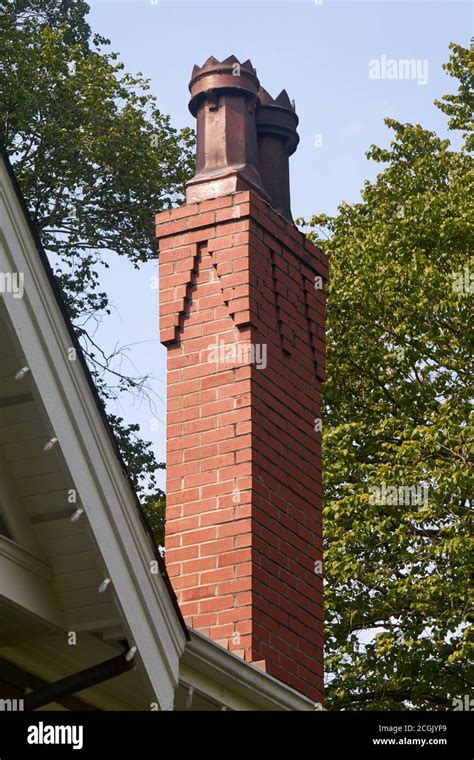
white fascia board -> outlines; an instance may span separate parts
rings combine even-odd
[[[179,678],[179,659],[185,644],[185,634],[162,576],[150,573],[150,563],[154,558],[149,539],[144,530],[129,483],[120,465],[80,362],[67,360],[71,339],[34,241],[3,161],[0,162],[0,271],[12,271],[24,274],[24,298],[14,298],[12,293],[4,295],[5,304],[35,383],[74,482],[71,486],[77,489],[116,592],[116,596],[133,637],[154,692],[160,709],[172,709],[174,691]]]
[[[190,631],[191,639],[186,645],[180,673],[180,681],[183,686],[190,686],[225,707],[232,710],[301,711],[314,711],[322,708],[295,690],[257,668],[196,631]]]

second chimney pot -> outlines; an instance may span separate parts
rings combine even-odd
[[[294,109],[294,102],[291,103],[285,90],[274,100],[265,89],[260,88],[258,95],[260,103],[256,112],[256,126],[257,130],[260,172],[265,189],[269,195],[271,205],[289,221],[293,222],[290,205],[289,158],[296,149],[299,139],[296,129],[299,121]]]

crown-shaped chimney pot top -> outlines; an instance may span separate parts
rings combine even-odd
[[[188,203],[197,202],[242,190],[252,189],[268,201],[269,197],[263,186],[258,167],[258,157],[255,112],[258,101],[259,82],[254,68],[249,60],[241,63],[232,55],[221,62],[211,55],[201,67],[194,66],[189,87],[191,94],[189,106],[191,112],[197,119],[197,140],[196,175],[187,183],[186,198]]]
[[[255,69],[249,60],[241,64],[235,56],[231,55],[221,62],[211,55],[201,67],[194,65],[189,88],[192,97],[189,106],[191,113],[196,117],[200,100],[210,90],[220,92],[240,90],[250,96],[255,97],[259,88],[259,83]]]
[[[289,156],[295,152],[299,139],[296,129],[299,121],[295,111],[295,105],[290,100],[286,90],[282,90],[275,100],[262,86],[258,91],[259,105],[256,111],[256,125],[258,141],[259,161],[259,168],[264,186],[270,197],[271,205],[289,221],[293,222],[290,205],[289,164]]]
[[[271,96],[262,86],[258,92],[259,106],[256,112],[256,118],[257,132],[259,136],[267,133],[280,136],[282,140],[286,140],[286,150],[288,156],[294,153],[299,142],[299,137],[296,131],[299,120],[296,114],[294,102],[291,102],[286,90],[282,90],[275,100]]]
[[[276,99],[273,99],[266,89],[261,86],[258,93],[260,102],[263,105],[279,106],[280,107],[295,110],[294,104],[292,104],[287,93],[285,89],[283,89]]]
[[[249,59],[241,63],[234,54],[221,61],[211,55],[202,66],[194,66],[189,87],[191,95],[189,109],[197,119],[197,141],[196,174],[187,184],[186,197],[188,203],[201,201],[241,190],[252,189],[267,201],[291,222],[288,157],[295,151],[299,141],[297,131],[298,119],[294,106],[285,89],[274,99],[260,84],[255,69]]]

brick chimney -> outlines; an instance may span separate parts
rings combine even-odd
[[[197,116],[197,171],[187,187],[187,204],[156,216],[159,257],[161,342],[168,348],[166,562],[182,611],[189,625],[314,700],[323,700],[322,524],[321,437],[321,384],[324,379],[324,284],[327,279],[327,258],[292,224],[289,203],[288,158],[297,145],[297,117],[285,92],[274,101],[260,86],[250,61],[240,64],[233,55],[221,63],[212,57],[192,73],[190,111]]]

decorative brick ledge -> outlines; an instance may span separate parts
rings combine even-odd
[[[166,559],[168,569],[182,609],[190,625],[254,663],[263,661],[268,672],[316,701],[322,699],[322,576],[315,573],[315,562],[322,560],[322,496],[320,432],[315,432],[314,420],[321,415],[321,382],[324,378],[324,290],[314,286],[318,277],[325,283],[329,274],[325,255],[255,193],[244,191],[159,213],[156,218],[160,255],[160,335],[168,350],[167,493]],[[255,362],[236,359],[241,345],[266,347],[267,364],[259,370]],[[214,346],[235,352],[230,361],[210,354]]]

